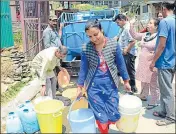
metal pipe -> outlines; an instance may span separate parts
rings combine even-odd
[[[22,34],[23,48],[24,53],[27,49],[27,47],[26,44],[27,46],[26,39],[25,26],[24,13],[24,1],[20,1],[19,4],[20,2],[20,12],[21,20]]]
[[[30,51],[31,50],[36,46],[39,44],[40,44],[40,43],[43,39],[43,37],[42,37],[39,42],[38,42],[32,46],[29,50],[27,50],[21,54],[19,56],[23,55]]]

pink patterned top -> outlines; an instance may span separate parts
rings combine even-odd
[[[157,75],[156,71],[155,73],[150,71],[149,67],[152,61],[153,55],[154,57],[154,51],[157,37],[156,39],[156,34],[157,33],[152,34],[151,37],[155,37],[155,38],[151,39],[153,40],[147,41],[149,42],[144,41],[145,36],[146,38],[146,33],[136,33],[131,25],[130,29],[130,33],[133,38],[142,42],[140,42],[141,46],[141,51],[139,57],[139,61],[138,66],[136,72],[136,79],[142,82],[150,83],[151,81],[151,77],[153,77],[158,78],[152,75]]]
[[[100,62],[99,69],[105,73],[108,69],[107,64],[106,66],[106,62],[102,53],[103,52],[98,52],[98,55],[100,59]]]

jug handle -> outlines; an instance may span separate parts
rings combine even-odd
[[[53,113],[53,117],[55,117],[55,118],[63,114],[62,113],[60,110],[59,112]]]
[[[69,122],[70,120],[70,113],[74,104],[78,101],[81,101],[79,100],[84,99],[89,102],[85,96],[81,97],[78,97],[74,100],[69,109],[68,116]]]

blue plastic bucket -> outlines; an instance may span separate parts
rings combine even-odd
[[[72,111],[71,110],[75,102],[79,100],[77,98],[76,101],[75,99],[70,107],[69,112],[67,116],[67,118],[69,121],[72,132],[73,133],[96,133],[96,128],[94,115],[91,109],[83,108]]]

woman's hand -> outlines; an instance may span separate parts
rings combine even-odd
[[[128,22],[133,25],[136,21],[135,18],[133,18]]]
[[[44,96],[46,93],[46,86],[44,85],[42,85],[42,87],[40,91],[41,96]]]
[[[127,92],[131,92],[131,87],[129,83],[129,81],[124,81],[124,88]]]
[[[156,64],[152,61],[149,67],[150,71],[154,72],[155,68],[154,70],[155,65]]]
[[[83,93],[82,95],[82,87],[78,87],[77,90],[77,96],[76,94],[77,98],[78,98],[82,97]]]
[[[127,47],[126,49],[125,47],[123,50],[123,55],[127,55],[128,51]]]

